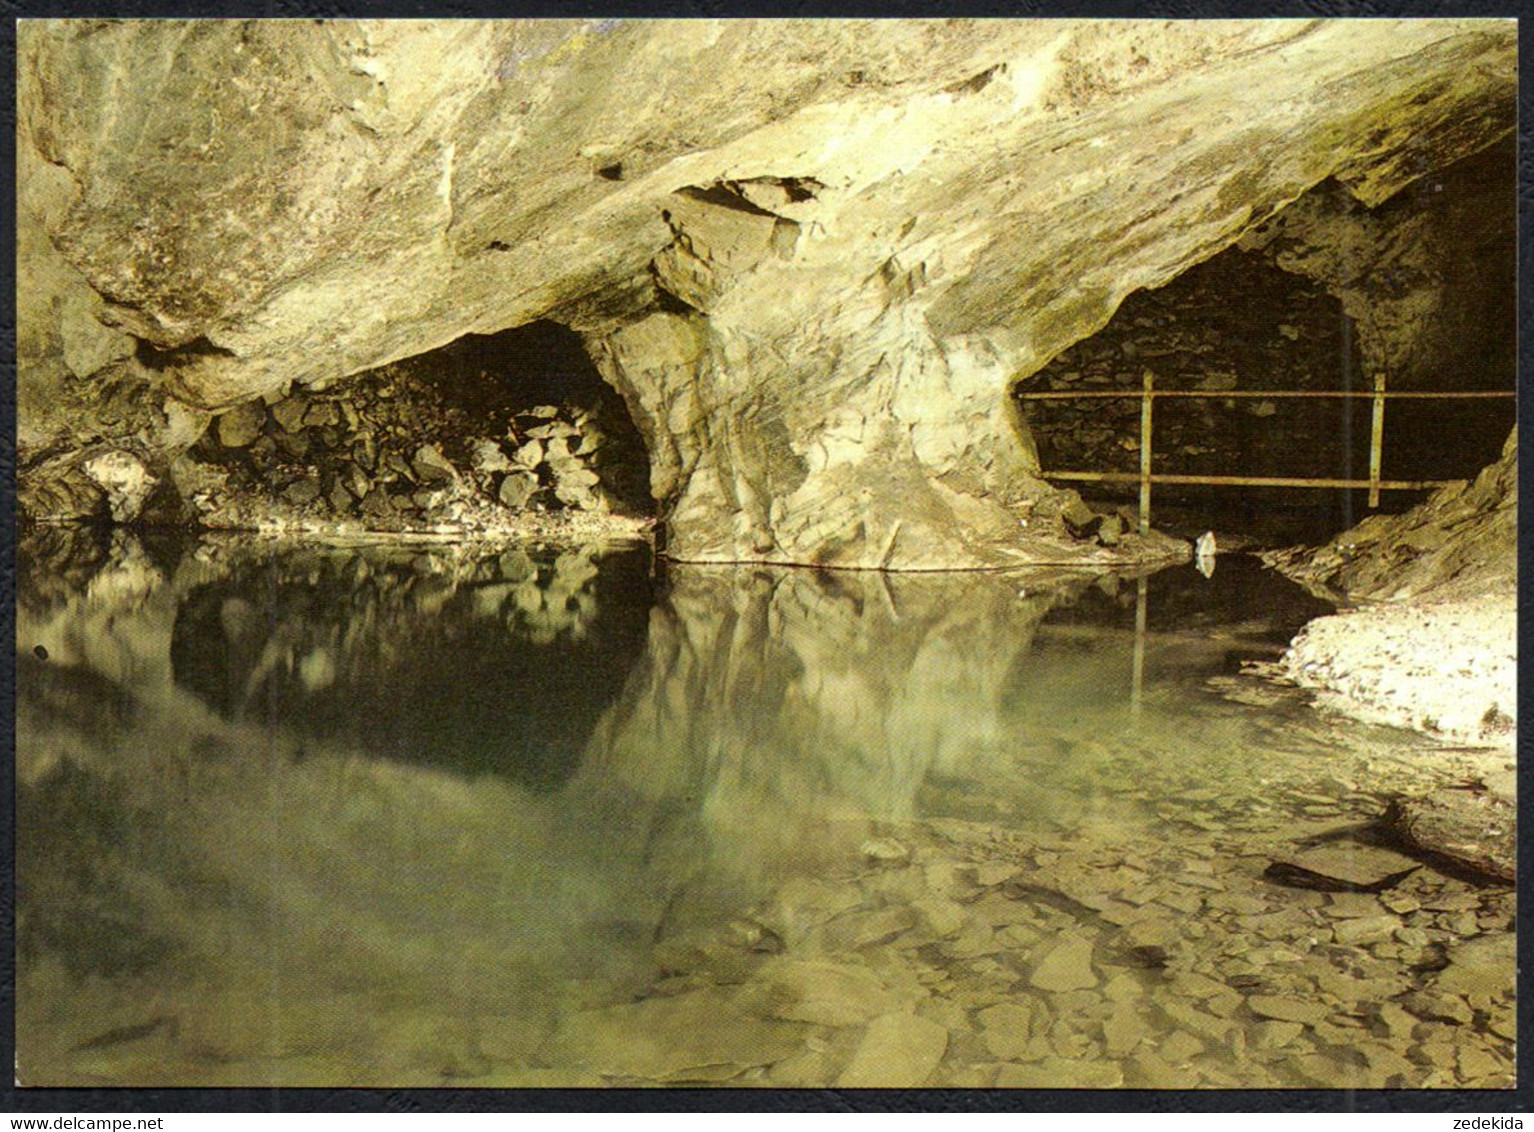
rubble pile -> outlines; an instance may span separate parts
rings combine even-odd
[[[315,527],[340,524],[369,531],[452,533],[494,531],[516,517],[565,512],[635,516],[647,510],[643,448],[615,395],[586,397],[582,402],[482,409],[456,404],[446,385],[423,380],[402,362],[340,387],[307,389],[235,406],[215,419],[207,434],[173,470],[200,523],[215,528]]]

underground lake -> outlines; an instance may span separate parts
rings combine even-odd
[[[1144,578],[1060,573],[905,575],[674,566],[655,575],[648,549],[264,548],[228,539],[155,546],[129,539],[23,566],[20,627],[20,1077],[35,1084],[402,1085],[748,1084],[785,1086],[1498,1087],[1512,1073],[1512,895],[1508,886],[1413,855],[1382,823],[1390,798],[1508,777],[1509,758],[1316,711],[1304,690],[1243,670],[1275,658],[1298,626],[1331,607],[1243,555],[1224,558],[1209,579],[1187,565]]]

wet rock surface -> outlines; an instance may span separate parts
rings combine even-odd
[[[1399,913],[1374,903],[1373,912],[1263,885],[1250,864],[1263,839],[1180,834],[1171,843],[1089,835],[1002,835],[982,825],[949,820],[899,827],[915,851],[903,884],[892,890],[884,873],[834,872],[827,880],[839,900],[855,892],[868,910],[889,909],[905,899],[952,901],[963,917],[959,924],[915,927],[877,949],[811,932],[781,958],[701,961],[686,973],[687,985],[717,987],[745,1003],[754,985],[780,986],[784,960],[845,973],[816,981],[819,996],[813,1016],[815,1053],[774,1067],[770,1083],[817,1087],[968,1085],[1010,1088],[1321,1087],[1325,1088],[1510,1087],[1513,980],[1509,891],[1491,893],[1431,872],[1402,890],[1418,906]],[[1032,878],[1033,888],[987,886],[962,877],[992,865]],[[808,892],[789,898],[801,920],[834,919],[836,905]],[[622,1049],[654,1039],[616,1020],[598,1044]],[[1153,936],[1176,941],[1172,951],[1147,962],[1145,945],[1127,950],[1124,941]],[[1456,906],[1473,915],[1470,942],[1454,943],[1460,930]],[[886,1001],[904,1008],[869,1018]],[[615,1060],[602,1073],[621,1080]]]
[[[1488,594],[1511,593],[1516,577],[1517,429],[1507,434],[1498,460],[1481,470],[1473,479],[1449,484],[1403,515],[1374,515],[1319,548],[1292,548],[1263,556],[1272,566],[1308,586],[1369,601],[1449,601]]]
[[[1386,827],[1412,848],[1432,856],[1451,869],[1458,868],[1470,877],[1491,883],[1513,884],[1516,876],[1516,804],[1511,782],[1499,791],[1481,783],[1472,783],[1424,797],[1394,799],[1383,820]]]

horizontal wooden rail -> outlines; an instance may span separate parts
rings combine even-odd
[[[1143,390],[1117,391],[1045,391],[1016,393],[1017,398],[1036,400],[1061,399],[1105,399],[1180,398],[1227,399],[1248,398],[1257,399],[1310,398],[1405,399],[1472,399],[1513,398],[1517,394],[1513,391],[1472,391],[1459,393],[1402,391],[1261,391],[1242,390],[1222,391]]]
[[[1152,484],[1334,489],[1368,489],[1370,509],[1378,506],[1381,490],[1427,490],[1460,480],[1381,480],[1384,409],[1386,399],[1450,400],[1503,399],[1516,397],[1515,391],[1468,391],[1460,392],[1387,390],[1384,373],[1374,375],[1371,390],[1156,390],[1152,370],[1143,371],[1140,390],[1059,390],[1016,392],[1018,400],[1141,400],[1140,465],[1139,473],[1092,471],[1038,471],[1040,478],[1084,482],[1139,483],[1139,531],[1143,535],[1149,532]],[[1366,399],[1372,402],[1369,479],[1173,474],[1152,472],[1152,403],[1159,398],[1208,399]]]
[[[1197,475],[1153,473],[1148,477],[1131,472],[1065,471],[1046,470],[1036,473],[1044,478],[1083,481],[1140,483],[1148,479],[1150,483],[1200,485],[1338,488],[1369,488],[1373,486],[1391,490],[1426,490],[1461,481],[1453,480],[1398,481],[1386,480],[1243,476]]]

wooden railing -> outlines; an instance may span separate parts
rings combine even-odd
[[[1021,400],[1141,399],[1140,464],[1139,472],[1122,472],[1079,470],[1040,470],[1040,478],[1088,482],[1139,483],[1139,531],[1143,534],[1149,531],[1152,484],[1163,484],[1297,488],[1369,489],[1369,507],[1378,507],[1381,490],[1425,490],[1441,486],[1454,480],[1388,480],[1381,478],[1384,411],[1386,399],[1508,399],[1517,396],[1514,391],[1387,391],[1383,374],[1375,377],[1372,390],[1348,391],[1156,390],[1152,373],[1146,371],[1141,390],[1020,392],[1015,395]],[[1152,437],[1153,405],[1157,399],[1369,399],[1373,404],[1368,479],[1154,473]]]

